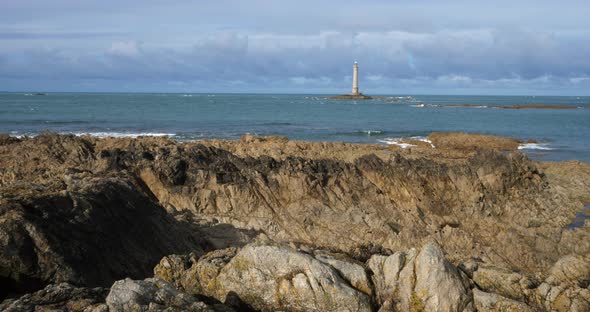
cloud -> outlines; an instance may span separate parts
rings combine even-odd
[[[136,41],[119,41],[117,42],[113,42],[108,52],[113,55],[129,57],[134,57],[140,55],[140,44]]]
[[[307,1],[274,3],[256,0],[247,4],[225,0],[217,2],[147,1],[140,5],[123,0],[117,10],[93,0],[86,5],[72,0],[60,0],[49,5],[29,0],[6,6],[0,18],[0,78],[6,87],[24,89],[33,84],[50,84],[56,88],[82,90],[88,86],[104,91],[115,91],[121,88],[135,88],[139,91],[209,91],[272,91],[279,90],[302,92],[310,90],[339,93],[349,89],[352,61],[359,60],[361,85],[366,93],[390,93],[417,90],[421,92],[462,91],[470,89],[513,92],[587,92],[590,74],[590,23],[580,19],[580,8],[589,6],[582,2],[576,3],[577,9],[564,7],[559,15],[549,20],[531,16],[519,16],[494,6],[481,10],[464,1],[437,2],[426,0],[421,5],[371,0],[361,7],[348,1],[317,3],[311,13]],[[24,15],[33,2],[54,13],[33,21]],[[556,7],[550,3],[528,2],[530,10],[538,13],[549,12]],[[77,14],[59,14],[69,7]],[[522,9],[527,6],[520,3],[514,5]],[[200,18],[193,18],[197,8]],[[108,29],[103,25],[109,19]]]
[[[23,40],[46,39],[84,39],[100,37],[108,37],[112,36],[119,35],[119,33],[113,32],[82,32],[60,31],[47,31],[25,30],[9,30],[0,30],[0,40]]]

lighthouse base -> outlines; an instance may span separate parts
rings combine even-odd
[[[373,97],[365,95],[364,95],[361,93],[357,94],[350,94],[333,96],[329,97],[329,99],[340,100],[369,100],[373,99]]]

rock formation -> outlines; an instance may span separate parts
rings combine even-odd
[[[333,96],[329,97],[329,99],[336,100],[370,100],[374,98],[372,97],[367,95],[363,95],[362,93],[354,95],[352,94],[348,94]]]
[[[100,312],[113,311],[165,311],[170,312],[174,311],[217,312],[229,312],[234,311],[231,307],[218,303],[206,303],[191,295],[181,292],[163,280],[155,278],[150,278],[143,280],[132,280],[128,278],[114,283],[111,289],[75,287],[66,283],[55,285],[49,285],[45,288],[32,294],[28,294],[16,299],[9,299],[0,304],[0,310],[9,312],[32,311],[55,311],[59,310],[72,311]]]
[[[370,292],[367,276],[362,266],[344,262],[351,270],[339,271],[332,266],[317,259],[313,255],[298,251],[292,247],[268,242],[269,243],[254,243],[246,246],[238,252],[234,249],[219,250],[206,255],[180,272],[174,272],[173,268],[179,268],[178,263],[171,265],[172,258],[165,259],[154,271],[157,277],[172,279],[170,281],[188,292],[210,296],[224,302],[233,297],[239,298],[247,306],[256,310],[271,311],[281,310],[292,311],[324,311],[328,310],[347,311],[370,311],[370,298],[368,294],[351,286],[351,280],[359,282],[361,287]]]
[[[276,137],[245,136],[239,141],[216,140],[180,143],[163,138],[102,139],[45,133],[36,137],[20,139],[0,135],[0,280],[5,304],[22,305],[39,300],[60,307],[82,301],[108,309],[212,309],[211,304],[220,301],[229,306],[259,310],[365,310],[490,311],[510,309],[555,310],[584,310],[588,305],[590,234],[588,226],[570,226],[576,215],[590,199],[590,165],[578,162],[538,163],[517,152],[518,140],[489,136],[458,134],[432,134],[429,143],[406,149],[374,145],[298,142]],[[124,298],[108,300],[96,287],[116,289],[139,287],[160,300]],[[171,283],[142,279],[150,277],[154,266],[156,276]],[[67,298],[54,304],[46,296]],[[264,239],[252,242],[261,232]],[[61,292],[72,296],[46,295]]]

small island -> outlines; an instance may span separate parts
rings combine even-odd
[[[333,96],[328,99],[343,100],[368,100],[373,99],[373,97],[365,95],[361,93],[357,94],[348,94]]]
[[[359,93],[358,82],[358,62],[355,61],[353,67],[353,79],[352,90],[351,94],[338,95],[336,96],[329,97],[329,99],[342,100],[367,100],[374,99],[370,96],[365,95],[360,92]]]

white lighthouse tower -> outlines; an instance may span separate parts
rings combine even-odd
[[[362,94],[359,90],[358,83],[358,63],[356,60],[353,65],[353,71],[352,92],[349,94],[339,95],[330,97],[330,99],[343,100],[368,100],[373,99],[373,97]]]
[[[353,67],[353,74],[352,91],[351,95],[356,96],[360,95],[359,94],[358,81],[358,63],[359,62],[355,61]]]

